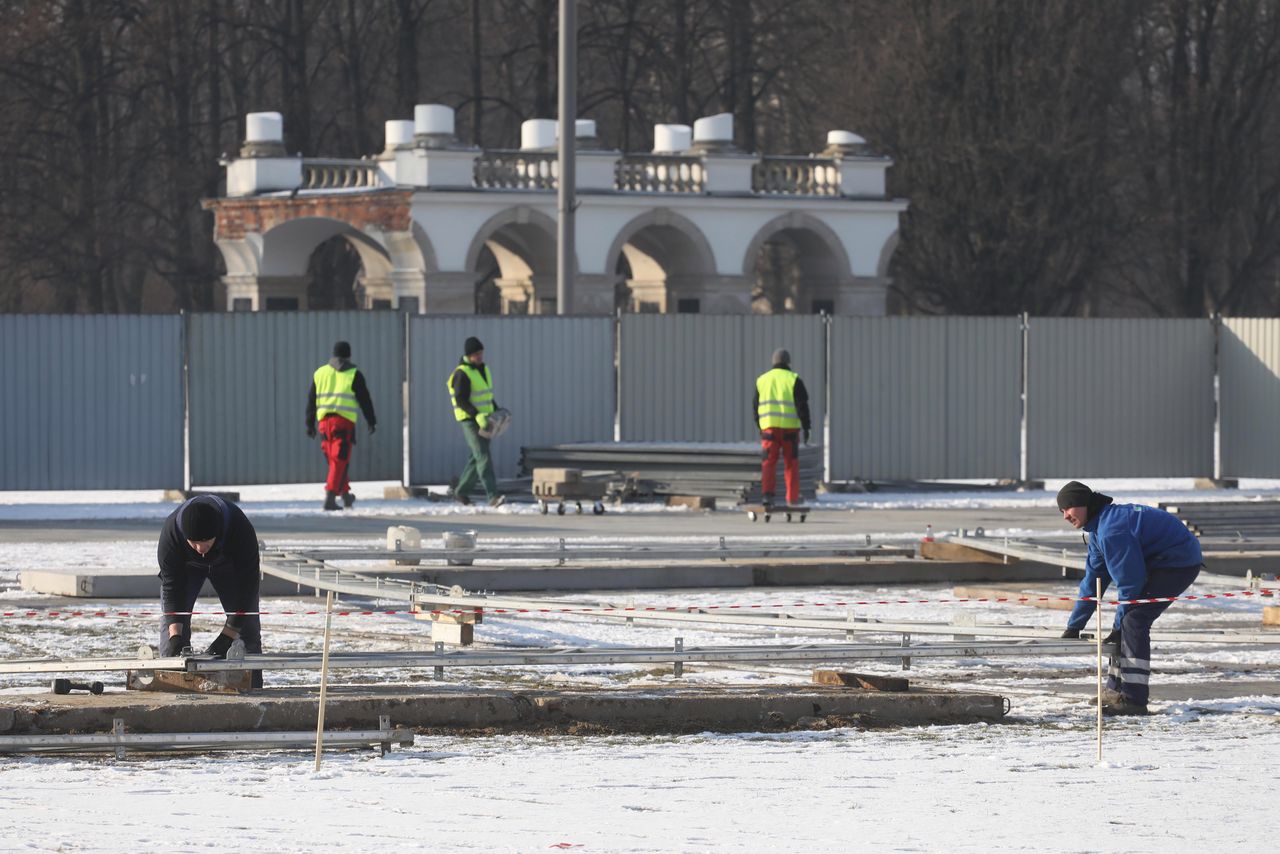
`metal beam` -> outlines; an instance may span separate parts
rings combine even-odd
[[[862,660],[895,660],[903,658],[970,658],[1003,655],[1092,655],[1096,646],[1090,641],[1061,640],[1053,641],[1009,641],[891,645],[887,644],[830,645],[818,644],[695,648],[641,647],[540,649],[462,650],[430,652],[330,653],[329,668],[366,669],[572,665],[597,664],[693,663],[739,661],[764,662],[824,662]],[[247,655],[243,663],[197,657],[188,660],[188,671],[198,673],[250,668],[264,670],[315,670],[321,667],[321,654],[264,655]]]

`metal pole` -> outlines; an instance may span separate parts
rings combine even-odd
[[[323,734],[327,688],[327,672],[329,657],[331,630],[331,620],[333,611],[334,593],[331,589],[326,595],[326,619],[324,632],[322,654],[320,692],[318,706],[318,714],[315,744],[315,771],[320,771],[323,740]]]
[[[1096,719],[1097,741],[1097,761],[1102,762],[1103,752],[1102,740],[1103,730],[1102,697],[1103,682],[1102,647],[1103,630],[1102,609],[1102,582],[1100,576],[1096,581],[1096,611],[1097,615],[1096,644],[1097,712]]]
[[[575,256],[574,198],[576,189],[575,170],[576,121],[576,0],[559,0],[559,112],[557,230],[557,315],[572,315]]]

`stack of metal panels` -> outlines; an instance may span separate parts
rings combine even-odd
[[[613,443],[580,443],[521,448],[521,474],[531,476],[534,468],[572,468],[581,470],[586,475],[612,474],[626,483],[622,495],[638,498],[674,496],[697,496],[745,501],[759,498],[761,475],[761,449],[759,443],[673,443],[617,442]],[[823,473],[823,453],[820,447],[800,446],[801,493],[811,497]],[[779,459],[777,492],[780,497],[784,493],[783,466]]]
[[[1275,539],[1280,538],[1280,500],[1270,499],[1232,501],[1172,502],[1160,503],[1160,507],[1179,517],[1192,532],[1204,538]]]

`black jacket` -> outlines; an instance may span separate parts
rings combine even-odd
[[[167,613],[181,609],[189,572],[202,572],[232,582],[218,589],[233,589],[236,602],[228,603],[227,610],[256,611],[260,584],[260,561],[258,541],[254,527],[239,507],[229,502],[223,502],[211,496],[200,496],[193,500],[227,507],[222,528],[212,549],[203,557],[188,544],[179,526],[179,509],[170,514],[163,526],[158,545],[158,555],[162,610]],[[244,618],[232,616],[227,619],[227,625],[238,628]]]
[[[375,427],[377,422],[373,404],[363,374],[357,369],[353,382],[352,390],[361,409],[370,427]],[[315,426],[317,410],[316,396],[317,392],[313,377],[309,392],[306,414],[306,426],[309,430]],[[337,371],[345,371],[357,366],[345,359],[334,357],[328,363]]]

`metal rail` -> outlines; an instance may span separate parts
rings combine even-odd
[[[441,643],[434,652],[330,653],[328,667],[364,669],[522,666],[717,662],[732,661],[770,662],[774,661],[809,662],[927,658],[977,658],[1002,655],[1092,655],[1096,647],[1092,642],[1073,640],[1041,641],[1000,641],[984,643],[880,644],[821,644],[702,647],[684,647],[680,638],[673,647],[634,647],[484,650],[469,649],[446,650]],[[187,672],[201,673],[250,668],[264,670],[315,670],[321,668],[321,654],[263,655],[248,655],[243,662],[201,657],[187,659]]]
[[[126,733],[122,719],[115,719],[112,734],[65,734],[0,736],[0,753],[35,753],[58,754],[98,752],[114,752],[118,758],[124,759],[127,752],[204,752],[218,750],[268,750],[316,747],[316,732],[249,732],[229,733],[207,732],[179,733]],[[400,728],[392,729],[388,721],[375,730],[327,731],[323,735],[324,748],[349,748],[379,746],[384,756],[394,745],[413,746],[415,738],[412,731]]]
[[[723,625],[854,633],[914,633],[918,634],[1053,639],[1061,630],[1038,627],[905,621],[885,621],[854,617],[850,614],[828,617],[799,617],[787,612],[690,607],[677,610],[653,610],[608,602],[590,603],[563,600],[507,597],[462,593],[436,585],[397,579],[383,579],[329,567],[284,553],[269,560],[264,554],[263,571],[302,586],[366,598],[403,601],[422,610],[482,611],[491,615],[507,612],[543,614],[549,616],[575,616],[592,619]],[[1270,635],[1224,631],[1204,632],[1153,632],[1153,639],[1176,642],[1213,642],[1231,644],[1280,644],[1280,634]]]
[[[555,546],[486,546],[464,549],[442,547],[404,550],[349,548],[297,549],[275,553],[292,558],[326,562],[385,560],[478,561],[554,561],[560,564],[570,561],[708,560],[731,560],[785,557],[821,558],[826,557],[853,558],[900,557],[915,558],[915,546],[872,545],[869,537],[853,541],[783,544],[730,543],[723,536],[718,543],[692,543],[675,546],[669,543],[624,543],[616,545],[579,545],[562,542]]]

